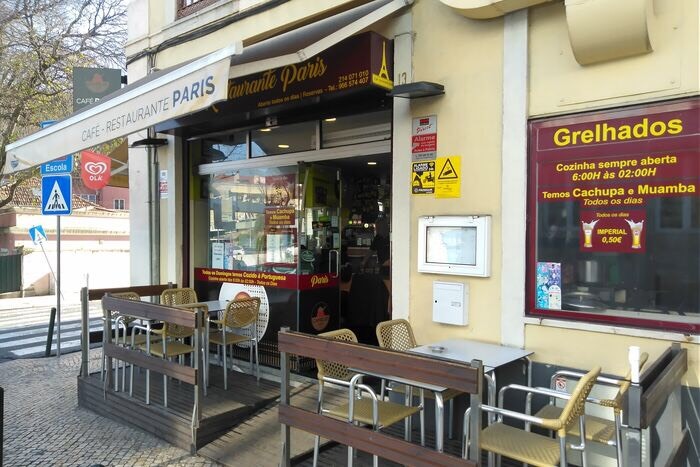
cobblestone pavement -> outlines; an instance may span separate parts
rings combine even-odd
[[[77,466],[86,467],[98,464],[106,466],[216,466],[220,465],[200,456],[190,456],[189,452],[175,447],[151,435],[105,418],[77,406],[77,376],[79,372],[80,353],[72,353],[60,357],[12,360],[0,363],[0,386],[5,389],[4,440],[4,466]],[[91,351],[91,369],[99,369],[100,357],[99,350]]]

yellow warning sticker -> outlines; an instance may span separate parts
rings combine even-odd
[[[412,194],[433,194],[435,190],[435,161],[429,160],[431,161],[412,162],[412,173],[411,171],[412,180],[411,184],[412,188]]]
[[[435,162],[437,176],[435,182],[435,194],[436,198],[457,198],[461,196],[461,156],[454,155],[443,157],[438,157]]]

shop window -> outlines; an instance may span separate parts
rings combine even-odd
[[[316,141],[317,127],[316,121],[312,121],[286,125],[262,128],[251,131],[251,158],[267,156],[313,150],[317,149]]]
[[[118,210],[124,210],[125,208],[125,200],[123,199],[114,199],[113,202],[113,209]]]
[[[215,3],[220,0],[177,0],[177,18],[181,18],[187,16],[196,12],[206,7]]]
[[[700,188],[700,156],[696,115],[699,99],[679,103],[535,122],[530,125],[529,207],[527,313],[531,315],[689,332],[700,332],[700,229],[698,225],[698,199]]]
[[[215,137],[210,137],[202,141],[202,158],[201,163],[210,163],[245,160],[247,157],[247,132],[243,131],[237,131],[223,134]]]
[[[289,272],[295,270],[297,261],[296,253],[296,214],[298,209],[297,166],[278,168],[243,169],[211,176],[209,186],[209,266],[218,269],[253,271]]]
[[[340,117],[330,117],[322,120],[321,125],[322,142],[321,143],[323,148],[328,148],[361,143],[386,140],[391,139],[391,111],[383,111]]]

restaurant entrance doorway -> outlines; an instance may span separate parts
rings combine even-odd
[[[387,153],[324,159],[313,163],[297,162],[293,165],[248,167],[244,165],[211,174],[208,180],[208,240],[207,266],[194,268],[194,285],[200,299],[227,300],[248,296],[261,298],[261,312],[258,329],[262,364],[278,366],[277,331],[282,327],[314,334],[345,327],[353,329],[363,343],[376,343],[374,331],[377,322],[389,318],[389,223],[391,200],[391,157]]]

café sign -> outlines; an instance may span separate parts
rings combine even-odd
[[[349,38],[304,62],[269,70],[259,73],[229,80],[228,87],[228,100],[236,103],[239,111],[247,111],[279,105],[291,104],[312,98],[317,98],[370,87],[376,87],[391,90],[393,86],[393,71],[392,66],[393,42],[374,32],[368,32]]]
[[[7,161],[5,169],[7,173],[25,169],[64,154],[73,153],[135,132],[167,120],[183,116],[209,107],[213,104],[226,99],[230,57],[242,50],[238,43],[197,60],[143,84],[132,85],[131,89],[99,103],[19,142],[7,146]]]

